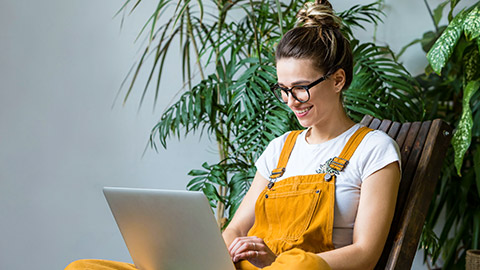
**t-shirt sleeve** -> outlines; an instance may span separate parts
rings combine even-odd
[[[276,168],[281,151],[285,142],[286,138],[290,132],[287,132],[281,136],[274,139],[269,144],[265,150],[260,156],[257,160],[255,164],[257,170],[264,178],[268,179],[270,175],[272,170]]]
[[[361,174],[361,178],[362,182],[372,174],[377,171],[383,168],[389,164],[398,161],[401,169],[401,157],[399,148],[396,142],[389,136],[385,133],[381,131],[376,130],[371,132],[365,139],[365,143],[360,151],[361,155],[360,159],[362,164],[360,164],[360,168],[363,168]]]

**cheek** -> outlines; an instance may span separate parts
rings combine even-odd
[[[339,93],[333,92],[335,91],[327,92],[326,91],[319,94],[315,93],[316,95],[311,94],[311,101],[312,105],[314,105],[318,106],[322,108],[331,108],[339,106],[343,106],[341,104],[340,98],[341,100]]]

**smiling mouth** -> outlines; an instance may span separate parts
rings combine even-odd
[[[313,106],[311,107],[309,107],[302,110],[295,110],[293,111],[297,114],[302,114],[310,110]]]

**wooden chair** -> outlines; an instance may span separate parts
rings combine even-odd
[[[440,119],[422,122],[404,123],[393,122],[389,120],[380,120],[366,114],[361,123],[371,128],[384,131],[396,141],[400,147],[402,164],[402,175],[394,217],[386,244],[380,259],[375,269],[396,269],[401,270],[410,269],[414,258],[427,213],[451,138],[452,130],[450,126]]]

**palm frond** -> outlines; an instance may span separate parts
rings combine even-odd
[[[400,121],[415,120],[421,118],[423,114],[423,103],[418,99],[419,93],[419,87],[405,68],[399,63],[394,60],[393,54],[389,48],[375,45],[371,43],[364,43],[353,48],[355,64],[353,81],[348,91],[345,92],[345,104],[351,116],[356,119],[367,113],[380,118],[387,118]]]

